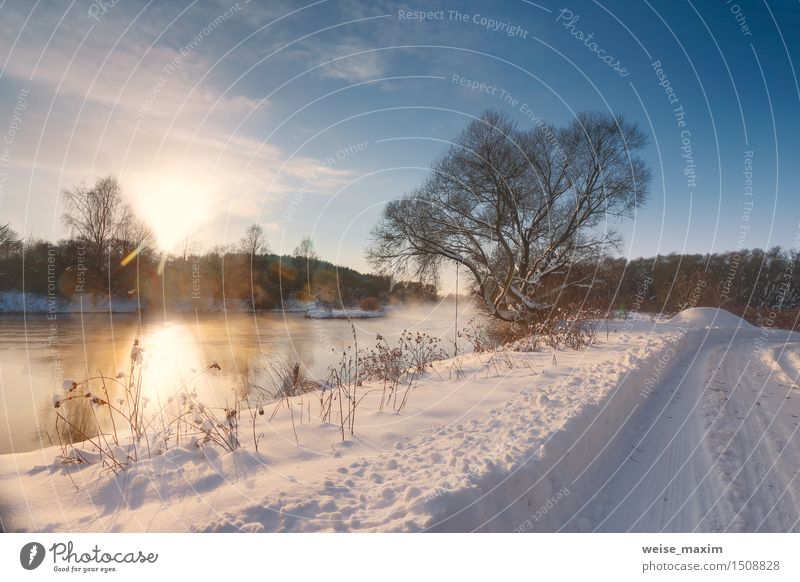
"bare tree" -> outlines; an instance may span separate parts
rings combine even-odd
[[[123,202],[120,186],[116,178],[110,176],[99,179],[92,187],[82,184],[64,192],[65,208],[63,221],[74,237],[84,240],[90,244],[92,254],[96,259],[99,272],[103,270],[104,260],[112,242],[117,236],[120,229],[130,217],[130,208]]]
[[[637,155],[648,141],[636,125],[606,114],[584,113],[563,129],[543,123],[523,131],[504,114],[489,110],[468,126],[442,157],[433,164],[433,173],[416,191],[386,205],[381,219],[372,232],[373,240],[367,257],[378,270],[432,280],[444,262],[454,262],[467,268],[475,290],[493,316],[512,322],[549,307],[564,287],[590,283],[570,273],[570,264],[597,256],[619,242],[619,236],[604,222],[610,218],[628,216],[645,200],[651,172]]]
[[[311,270],[310,261],[319,259],[314,247],[311,237],[304,237],[298,246],[293,250],[293,255],[299,267],[299,276],[306,281],[306,291],[307,299],[311,299],[312,295]]]
[[[306,261],[315,260],[319,257],[318,256],[314,248],[313,240],[309,237],[304,237],[298,246],[293,250],[293,256],[298,259],[302,259]]]
[[[142,220],[133,213],[129,206],[124,205],[122,211],[120,222],[116,231],[115,237],[113,242],[119,253],[123,257],[129,257],[134,250],[138,256],[145,256],[154,252],[156,248],[156,240],[151,228]]]
[[[21,244],[16,232],[11,227],[9,223],[4,225],[0,225],[0,248],[5,258],[8,258],[9,254],[17,249]]]
[[[247,228],[245,235],[240,242],[240,247],[243,252],[253,257],[269,252],[269,246],[265,238],[263,228],[259,225],[255,223]]]
[[[181,255],[183,260],[186,261],[190,256],[195,255],[198,251],[199,245],[194,239],[195,234],[188,234],[184,239],[181,248]]]

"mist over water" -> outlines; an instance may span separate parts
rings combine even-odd
[[[62,379],[69,378],[79,382],[102,373],[109,378],[130,371],[130,348],[137,338],[144,350],[143,389],[155,406],[172,396],[183,386],[195,390],[208,404],[223,406],[233,398],[232,390],[240,385],[243,377],[257,384],[264,381],[264,366],[271,360],[298,362],[310,378],[325,380],[328,366],[338,361],[342,349],[355,344],[350,321],[307,319],[300,313],[252,313],[226,312],[215,314],[175,314],[165,318],[155,314],[93,314],[83,315],[59,314],[54,321],[38,315],[0,315],[0,389],[2,408],[0,419],[0,453],[22,452],[57,444],[52,396],[61,390]],[[405,330],[425,332],[441,338],[443,347],[452,354],[456,335],[455,303],[446,301],[435,304],[411,305],[390,308],[385,317],[352,320],[360,349],[372,347],[379,333],[391,343]],[[459,307],[458,329],[463,329],[475,312],[464,301]],[[222,369],[202,373],[214,361]]]

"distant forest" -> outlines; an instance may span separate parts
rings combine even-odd
[[[412,282],[394,282],[387,276],[366,274],[319,259],[311,239],[305,237],[291,255],[271,254],[261,226],[252,224],[237,243],[195,253],[188,239],[182,251],[165,255],[158,251],[151,232],[123,201],[116,178],[106,177],[91,186],[81,185],[65,192],[64,222],[70,236],[56,243],[21,237],[8,225],[0,225],[0,292],[23,291],[65,301],[78,294],[133,299],[148,309],[166,304],[209,308],[225,300],[240,300],[254,309],[281,308],[287,301],[316,302],[329,306],[358,306],[374,309],[389,301],[424,301],[438,298],[435,285]],[[794,328],[800,308],[800,251],[775,248],[765,251],[757,249],[710,254],[673,254],[631,260],[609,257],[596,261],[576,262],[540,283],[554,290],[557,300],[549,308],[583,306],[606,311],[616,310],[671,314],[690,307],[720,306],[755,322]],[[566,279],[585,281],[580,285],[563,286]]]
[[[240,301],[254,309],[281,308],[289,301],[314,302],[328,306],[360,306],[374,310],[387,301],[422,301],[436,299],[436,287],[407,281],[395,283],[388,277],[361,273],[320,259],[310,238],[304,238],[292,254],[279,256],[271,253],[262,228],[257,223],[248,227],[239,242],[215,247],[201,253],[188,238],[181,251],[163,255],[158,249],[152,232],[123,200],[119,183],[110,175],[90,185],[82,184],[65,192],[63,222],[70,236],[56,243],[19,236],[8,224],[0,226],[0,292],[19,291],[46,296],[49,302],[68,301],[77,295],[135,300],[145,308],[169,306],[212,308],[224,301]]]
[[[595,264],[571,267],[592,283],[582,287],[568,290],[558,299],[561,305],[584,305],[595,308],[631,312],[673,314],[691,307],[722,307],[756,324],[795,329],[800,315],[800,252],[774,247],[766,251],[759,249],[742,250],[710,254],[672,254],[629,260],[622,258],[607,258]]]
[[[328,306],[375,306],[375,302],[436,300],[437,292],[435,286],[411,282],[391,283],[389,277],[362,273],[318,259],[308,238],[290,256],[243,249],[246,239],[239,245],[218,247],[202,254],[194,254],[188,249],[179,255],[168,255],[161,267],[162,256],[150,248],[125,263],[135,245],[116,242],[111,244],[102,263],[98,263],[86,241],[66,239],[54,244],[39,240],[20,240],[8,226],[0,226],[0,291],[20,291],[24,287],[26,292],[45,295],[49,292],[66,301],[78,292],[134,299],[139,293],[143,306],[161,306],[163,296],[168,303],[185,301],[220,302],[224,298],[243,301],[256,309],[278,308],[288,300],[315,301]],[[694,306],[721,306],[752,321],[770,316],[794,320],[800,304],[800,253],[775,247],[767,251],[756,249],[710,254],[673,254],[629,260],[610,257],[594,264],[572,265],[573,276],[579,270],[589,284],[563,291],[557,303],[562,306],[583,305],[601,309],[663,313],[673,313]]]
[[[222,302],[240,300],[254,309],[281,308],[287,301],[314,302],[330,307],[357,306],[374,309],[389,301],[424,301],[437,299],[436,287],[412,282],[391,282],[389,277],[360,273],[350,268],[337,266],[314,256],[262,254],[250,255],[235,246],[218,247],[201,254],[168,255],[164,258],[152,251],[142,252],[126,262],[131,252],[126,244],[113,244],[99,267],[85,241],[66,239],[54,244],[39,240],[24,241],[7,237],[0,242],[0,291],[22,291],[40,295],[52,295],[67,302],[77,294],[139,300],[147,308],[178,305],[205,308]],[[306,240],[305,247],[310,250],[310,241]]]

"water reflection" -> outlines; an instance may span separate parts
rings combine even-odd
[[[52,397],[65,377],[80,380],[102,373],[110,377],[129,372],[131,347],[137,338],[144,351],[142,389],[155,405],[173,396],[185,385],[211,406],[223,406],[234,397],[232,392],[243,380],[263,386],[270,384],[265,369],[266,362],[277,360],[299,362],[305,375],[321,380],[327,378],[327,366],[338,359],[337,352],[354,343],[350,323],[343,320],[309,320],[298,314],[264,313],[223,313],[215,315],[178,315],[165,319],[152,316],[95,314],[80,316],[60,315],[54,320],[38,317],[0,316],[0,453],[29,450],[49,445],[55,420]],[[443,338],[443,344],[450,352],[455,334],[454,307],[450,302],[395,311],[385,318],[357,320],[353,322],[360,347],[372,346],[378,332],[391,341],[406,329],[423,331]],[[464,326],[469,315],[462,307],[459,328]],[[220,369],[201,374],[212,362],[218,362]],[[110,386],[111,397],[116,398],[120,391]]]
[[[143,329],[139,341],[142,351],[142,392],[143,396],[159,403],[175,397],[183,387],[195,389],[206,398],[215,393],[211,376],[200,373],[210,365],[211,361],[204,361],[197,337],[184,322],[166,322],[154,328],[147,327]]]

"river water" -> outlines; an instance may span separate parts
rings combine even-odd
[[[57,315],[52,321],[43,316],[0,315],[0,453],[29,451],[56,443],[53,395],[60,391],[64,379],[83,380],[100,374],[112,377],[129,371],[131,346],[137,338],[144,351],[144,391],[154,402],[163,401],[183,386],[195,390],[212,405],[223,405],[233,398],[233,390],[244,376],[254,383],[267,383],[264,370],[270,361],[300,362],[307,376],[322,380],[327,377],[328,366],[337,362],[343,348],[353,345],[353,331],[348,320],[313,320],[296,313],[229,313],[165,316],[124,314]],[[405,330],[425,332],[442,338],[442,346],[452,354],[455,334],[455,305],[449,301],[437,304],[391,309],[386,317],[352,320],[360,348],[373,346],[378,333],[391,343]],[[466,326],[471,314],[461,306],[458,329]],[[202,371],[215,362],[222,370]]]

